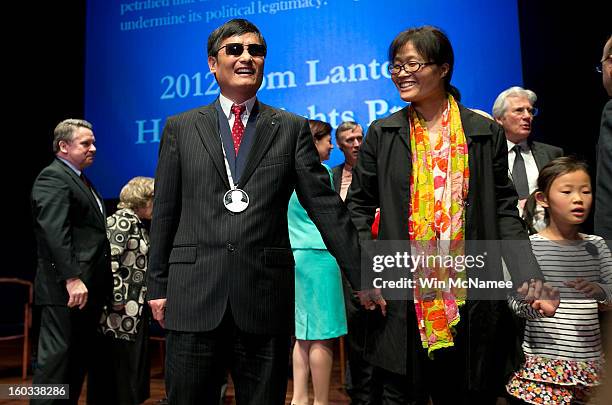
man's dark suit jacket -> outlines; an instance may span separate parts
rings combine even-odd
[[[560,157],[564,155],[563,149],[559,147],[539,142],[534,141],[529,143],[533,157],[539,170],[541,170],[547,163],[556,158]]]
[[[69,297],[65,285],[65,279],[78,277],[83,281],[88,289],[88,305],[100,305],[112,294],[112,275],[110,266],[109,245],[106,234],[106,215],[100,209],[92,192],[70,167],[57,158],[52,163],[40,172],[33,186],[31,198],[38,252],[38,263],[35,284],[35,300],[38,305],[66,305]]]
[[[219,114],[218,101],[209,105],[168,118],[162,138],[157,169],[148,284],[148,299],[167,298],[165,318],[167,329],[194,332],[211,330],[219,325],[228,305],[236,324],[241,330],[252,333],[290,333],[294,326],[294,262],[288,236],[287,209],[289,199],[295,187],[299,199],[319,229],[325,243],[353,284],[358,284],[360,263],[357,234],[339,197],[329,186],[329,175],[320,163],[307,122],[304,118],[257,102],[248,123],[236,162],[234,178],[239,178],[238,186],[250,196],[250,204],[244,212],[235,214],[228,211],[222,204],[224,194],[229,188],[219,134],[230,133],[227,119]],[[225,150],[234,153],[227,145]]]
[[[608,241],[612,240],[612,137],[612,98],[606,104],[602,112],[600,132],[597,148],[596,196],[594,223],[594,231],[596,235],[600,236]]]
[[[340,193],[341,186],[342,180],[342,172],[344,167],[344,163],[341,164],[336,166],[332,168],[332,172],[334,189],[337,193]]]

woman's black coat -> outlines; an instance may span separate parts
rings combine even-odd
[[[501,249],[515,286],[531,278],[543,278],[529,244],[527,231],[517,212],[517,194],[508,175],[507,145],[503,130],[498,124],[460,105],[461,122],[467,139],[470,175],[468,197],[466,201],[465,240],[516,241],[503,244]],[[370,126],[355,167],[347,201],[353,222],[359,231],[362,242],[371,239],[370,229],[376,208],[380,206],[380,220],[378,240],[407,240],[410,192],[411,155],[407,107],[387,117],[373,122]],[[482,390],[491,384],[499,385],[506,369],[508,357],[516,363],[520,357],[515,351],[516,337],[508,328],[512,320],[505,300],[468,300],[458,329],[458,339],[467,339],[468,361],[466,375],[470,389]],[[367,333],[365,358],[372,364],[399,374],[419,374],[421,370],[414,370],[413,356],[421,356],[425,353],[418,334],[412,301],[389,301],[386,318],[378,311],[370,313]],[[502,279],[501,261],[497,260],[487,268],[493,279]],[[513,353],[510,357],[506,349]]]

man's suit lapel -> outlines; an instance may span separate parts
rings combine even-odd
[[[105,218],[107,217],[106,209],[104,204],[104,200],[100,194],[97,191],[91,182],[90,181],[91,192],[93,192],[97,197],[101,203],[102,209],[101,214],[102,212],[102,218],[104,222],[105,224],[106,222]],[[96,202],[96,207],[98,207],[99,208],[97,204],[97,200]]]
[[[530,145],[531,151],[537,166],[538,170],[541,170],[545,163],[543,162],[547,162],[551,159],[550,158],[544,149],[539,147],[535,142],[531,142]]]
[[[97,193],[93,188],[89,189],[82,179],[78,177],[76,173],[69,167],[58,159],[54,160],[64,172],[69,176],[72,181],[76,184],[77,188],[81,190],[95,209],[94,210],[103,224],[104,229],[106,223],[105,216],[105,212],[101,211],[98,202],[94,196],[95,192],[99,199],[102,204],[103,200]],[[104,211],[104,205],[103,208]]]
[[[198,134],[208,152],[213,163],[219,175],[222,179],[228,190],[230,187],[223,157],[223,151],[221,147],[221,140],[218,129],[218,119],[214,104],[210,104],[200,110],[201,118],[195,122]]]
[[[345,164],[346,163],[342,163],[342,164],[332,169],[332,175],[333,179],[334,189],[337,193],[340,193],[342,178],[343,171]]]
[[[256,126],[255,137],[243,172],[241,176],[239,186],[242,187],[246,184],[270,146],[275,136],[279,129],[279,123],[275,111],[262,103],[258,102],[259,106],[259,114]]]

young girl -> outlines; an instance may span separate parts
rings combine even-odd
[[[604,240],[597,236],[579,233],[580,226],[588,217],[592,203],[591,184],[586,164],[571,157],[561,157],[552,161],[541,170],[538,180],[537,203],[545,209],[547,225],[545,229],[531,237],[533,250],[546,280],[560,291],[560,300],[556,312],[547,312],[546,308],[538,311],[519,299],[510,298],[510,304],[515,313],[527,319],[523,345],[526,361],[510,380],[506,387],[509,394],[525,402],[535,404],[575,404],[587,400],[590,394],[590,388],[599,384],[603,358],[598,317],[598,303],[609,303],[612,297],[612,257]]]

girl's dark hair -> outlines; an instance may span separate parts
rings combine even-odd
[[[331,125],[325,122],[318,120],[309,120],[309,124],[310,128],[313,138],[313,140],[318,141],[325,137],[327,135],[331,135],[332,129]]]
[[[554,180],[563,175],[579,171],[583,171],[589,175],[589,168],[587,162],[575,156],[562,156],[551,161],[540,170],[537,182],[537,188],[536,192],[541,192],[547,195]],[[549,214],[548,209],[545,209],[545,220],[548,225],[549,219]],[[529,199],[526,204],[529,202]]]
[[[572,173],[578,171],[583,171],[589,174],[589,167],[585,161],[574,156],[562,156],[551,161],[540,170],[537,182],[538,189],[536,190],[547,194],[554,180],[559,177],[568,173]]]
[[[459,102],[461,98],[459,90],[450,83],[452,77],[454,66],[454,54],[452,46],[446,34],[439,28],[432,26],[423,26],[406,30],[397,35],[389,47],[388,54],[389,62],[393,63],[396,55],[399,51],[406,43],[411,42],[419,54],[425,58],[425,62],[433,62],[439,65],[446,63],[449,67],[448,73],[444,78],[444,85],[446,92],[450,93]]]
[[[529,235],[537,233],[537,231],[534,226],[534,219],[536,211],[537,205],[537,201],[535,197],[537,190],[530,194],[526,201],[524,206],[523,211],[522,217],[526,224]]]

